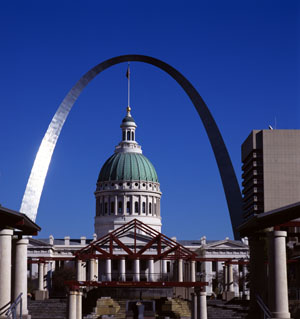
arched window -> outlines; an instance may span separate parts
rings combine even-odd
[[[138,213],[139,211],[139,203],[137,202],[135,202],[135,213]]]
[[[130,140],[130,131],[127,131],[127,140]]]
[[[110,213],[113,214],[114,214],[114,202],[111,202],[110,205]]]
[[[123,131],[123,139],[122,137],[123,141],[124,141],[126,137],[126,133],[127,132]]]
[[[144,201],[142,204],[142,211],[145,215],[146,211],[146,204]]]
[[[129,215],[130,213],[130,201],[127,201],[127,206],[126,210]]]
[[[131,136],[132,134],[132,139],[134,142],[134,132],[132,132]]]
[[[104,207],[105,209],[105,214],[109,213],[108,212],[108,203],[106,202]]]
[[[121,214],[122,214],[122,201],[119,201],[118,204],[118,213]]]
[[[152,214],[152,203],[149,203],[149,214]]]

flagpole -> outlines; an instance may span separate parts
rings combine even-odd
[[[128,61],[128,71],[127,69],[128,77],[127,75],[128,81],[128,107],[130,107],[130,64]]]

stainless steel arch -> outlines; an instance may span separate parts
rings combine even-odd
[[[178,71],[163,61],[148,56],[140,55],[124,55],[109,59],[97,65],[86,73],[73,87],[66,96],[60,105],[51,122],[43,139],[34,162],[23,198],[20,210],[35,221],[40,199],[51,158],[58,138],[64,123],[72,107],[82,91],[92,79],[94,79],[99,73],[112,66],[123,62],[132,61],[144,62],[155,66],[166,72],[178,82],[190,98],[196,109],[202,121],[205,128],[215,156],[223,185],[235,238],[240,238],[236,228],[242,221],[242,199],[240,190],[230,157],[220,132],[207,106],[197,91],[187,79]]]

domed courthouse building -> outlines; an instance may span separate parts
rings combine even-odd
[[[72,239],[68,236],[62,239],[56,239],[52,235],[47,239],[31,239],[28,247],[29,271],[31,279],[36,282],[35,298],[46,299],[51,291],[51,283],[52,273],[56,270],[66,266],[75,268],[77,273],[77,281],[101,283],[125,282],[172,282],[183,283],[194,282],[184,293],[185,298],[190,298],[191,288],[202,282],[208,283],[203,288],[207,295],[218,294],[226,292],[232,297],[248,294],[245,282],[238,279],[245,278],[246,268],[240,261],[246,261],[249,257],[248,242],[228,239],[209,241],[204,236],[196,240],[177,240],[176,237],[169,238],[161,233],[162,222],[160,204],[162,194],[158,177],[154,167],[148,158],[143,155],[142,149],[136,140],[136,130],[137,126],[128,107],[127,112],[121,124],[121,142],[115,147],[114,154],[108,158],[100,170],[95,193],[96,206],[95,227],[93,238],[89,239],[83,236],[78,239]],[[179,293],[183,296],[182,289]]]
[[[127,114],[123,120],[121,125],[122,133],[122,141],[116,146],[114,154],[107,160],[101,169],[97,183],[97,188],[95,193],[96,201],[95,232],[99,238],[105,235],[109,232],[137,218],[141,221],[161,233],[160,201],[161,197],[160,186],[155,168],[149,160],[142,153],[141,147],[136,141],[136,124],[130,113],[130,107],[127,107]]]

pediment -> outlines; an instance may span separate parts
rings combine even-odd
[[[247,246],[241,242],[229,240],[221,240],[223,241],[218,241],[213,243],[207,244],[205,247],[205,249],[239,249],[246,248]]]

